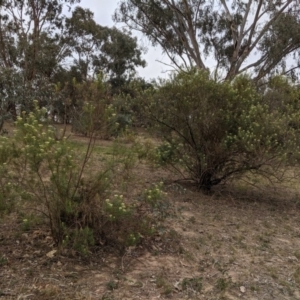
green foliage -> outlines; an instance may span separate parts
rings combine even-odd
[[[155,217],[156,221],[161,221],[165,219],[170,213],[170,204],[167,200],[166,197],[167,193],[163,191],[163,182],[161,182],[157,184],[153,184],[142,193],[140,197],[140,205],[144,206],[144,202],[146,204],[149,210]]]
[[[31,227],[30,224],[30,220],[26,219],[23,219],[22,222],[22,226],[21,226],[23,231],[29,231]]]
[[[216,66],[215,72],[216,78],[221,74],[223,78],[231,80],[239,74],[248,70],[252,72],[253,78],[257,81],[276,72],[288,74],[295,78],[299,77],[299,59],[300,37],[299,32],[300,24],[297,1],[250,1],[246,2],[240,1],[184,1],[180,0],[168,1],[146,0],[121,0],[114,15],[114,20],[126,24],[129,28],[143,33],[154,46],[160,45],[171,61],[174,67],[181,70],[189,70],[195,67],[203,70],[207,69],[207,56],[210,56],[210,65]],[[254,59],[248,60],[249,56]],[[267,16],[264,20],[263,16]]]
[[[162,182],[154,185],[153,188],[146,189],[144,193],[144,195],[145,201],[149,203],[152,207],[156,207],[158,202],[162,200],[164,196],[164,192],[162,190],[163,184]]]
[[[63,9],[66,5],[72,5],[78,0],[54,1],[49,0],[43,1],[36,0],[30,1],[11,1],[5,0],[1,2],[1,9],[0,13],[1,23],[0,34],[2,38],[0,44],[2,50],[0,54],[0,83],[1,87],[0,102],[0,126],[1,124],[1,118],[17,118],[16,105],[20,106],[23,110],[30,111],[32,108],[32,100],[37,99],[44,106],[55,100],[55,96],[52,79],[53,75],[66,57],[70,56],[70,51],[66,45],[66,37],[61,34],[64,20]],[[24,20],[24,15],[28,16],[26,23]]]
[[[173,287],[170,282],[168,278],[167,278],[165,274],[161,273],[156,277],[156,281],[155,281],[157,288],[158,288],[162,289],[161,294],[162,294],[168,297],[169,296],[171,295],[173,291]]]
[[[54,127],[43,122],[45,110],[39,108],[36,100],[34,111],[28,114],[24,113],[17,120],[15,138],[2,137],[0,141],[0,171],[1,175],[0,184],[1,193],[0,203],[6,207],[8,203],[14,203],[14,197],[18,197],[29,203],[47,219],[53,238],[57,245],[70,246],[82,254],[86,255],[90,252],[90,248],[97,243],[103,243],[107,240],[116,241],[124,246],[140,243],[141,236],[145,236],[152,231],[152,221],[150,217],[142,220],[137,209],[133,204],[125,204],[122,195],[117,194],[110,198],[112,188],[119,187],[123,182],[122,172],[128,176],[129,168],[126,157],[131,157],[132,153],[116,153],[97,170],[88,162],[92,154],[94,138],[90,138],[86,153],[79,153],[66,138],[57,140]],[[32,219],[26,216],[22,224],[23,230],[30,230]]]
[[[142,52],[135,38],[128,32],[102,26],[96,23],[90,10],[77,6],[72,10],[73,5],[81,0],[61,0],[57,1],[49,0],[16,1],[2,0],[1,5],[0,17],[1,21],[0,34],[0,46],[2,50],[0,54],[0,134],[3,124],[3,120],[17,116],[16,105],[27,112],[33,110],[32,100],[37,99],[41,106],[46,106],[48,110],[56,111],[60,116],[65,115],[68,122],[66,109],[74,91],[72,88],[55,90],[54,86],[58,81],[63,87],[75,78],[80,82],[93,78],[100,72],[105,72],[110,83],[116,91],[133,78],[136,66],[145,66],[145,61],[141,58]],[[68,8],[72,15],[68,18],[64,13]],[[71,56],[73,60],[73,65],[66,67]],[[24,16],[28,16],[28,20],[24,21]]]
[[[105,82],[105,78],[100,73],[97,78],[97,79],[80,83],[75,80],[71,83],[73,92],[73,96],[68,106],[73,108],[70,113],[72,118],[72,128],[74,132],[80,133],[86,136],[96,136],[105,139],[118,136],[119,133],[126,129],[126,122],[119,122],[120,116],[114,103],[114,100],[110,94],[110,89],[109,84]]]
[[[110,281],[106,284],[107,289],[111,291],[112,291],[118,288],[118,282],[112,280]]]
[[[105,210],[108,215],[110,220],[113,221],[117,221],[123,218],[126,218],[129,214],[130,216],[130,209],[127,208],[126,205],[123,200],[123,195],[114,195],[114,198],[111,202],[109,198],[105,200]]]
[[[153,125],[163,140],[163,144],[158,146],[154,155],[154,160],[162,166],[173,166],[175,170],[181,174],[187,172],[200,188],[209,189],[213,186],[227,179],[238,176],[249,171],[265,175],[270,179],[275,176],[277,167],[295,163],[299,158],[299,148],[298,127],[290,124],[298,124],[299,114],[298,104],[299,98],[293,96],[293,105],[286,103],[283,111],[282,106],[277,107],[271,106],[267,98],[257,93],[250,80],[245,77],[239,77],[231,83],[227,82],[219,83],[211,80],[206,72],[194,71],[188,74],[182,73],[165,82],[155,90],[147,91],[141,94],[139,100],[144,108],[144,116],[151,120]]]
[[[216,288],[221,291],[225,291],[228,287],[230,284],[230,280],[223,278],[219,278],[216,282]]]
[[[88,227],[84,227],[86,228],[81,228],[78,230],[73,232],[73,236],[71,237],[72,243],[73,241],[72,248],[75,250],[84,255],[86,255],[91,252],[89,250],[91,246],[94,246],[95,242],[93,230]]]
[[[197,277],[193,278],[184,278],[181,284],[183,290],[191,290],[197,292],[201,292],[202,288],[202,278],[200,277]]]
[[[300,106],[300,88],[292,84],[288,78],[281,76],[273,76],[269,81],[266,89],[264,92],[264,99],[268,104],[271,110],[280,110],[284,113],[299,110]]]
[[[7,175],[12,174],[10,168],[10,162],[11,160],[19,157],[20,153],[14,145],[10,145],[8,137],[2,136],[0,139],[0,215],[3,213],[10,212],[13,208],[15,202],[18,198],[19,187],[17,183],[6,179]]]
[[[13,207],[14,201],[12,200],[13,196],[13,186],[10,182],[6,183],[3,183],[4,180],[2,178],[0,186],[0,216],[5,213],[11,211]]]
[[[2,266],[7,264],[8,262],[8,260],[4,257],[6,256],[0,255],[0,265]],[[1,290],[0,293],[1,295]]]
[[[141,57],[142,52],[137,44],[137,40],[131,36],[130,32],[121,31],[116,28],[110,28],[102,26],[96,23],[93,17],[93,13],[88,9],[84,9],[80,7],[76,7],[71,17],[66,19],[66,32],[69,38],[68,43],[78,58],[74,60],[74,65],[80,69],[84,79],[86,80],[90,71],[94,74],[104,71],[109,76],[109,80],[115,90],[125,83],[128,78],[135,73],[136,66],[145,66],[145,62]]]
[[[175,145],[168,142],[165,142],[159,146],[155,149],[154,157],[154,161],[158,164],[157,165],[163,166],[172,163],[176,162],[178,159],[176,156],[176,147]]]

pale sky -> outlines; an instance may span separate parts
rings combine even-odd
[[[138,37],[138,44],[144,46],[148,49],[146,54],[145,52],[142,57],[146,60],[147,64],[146,68],[137,68],[138,75],[147,79],[155,78],[160,77],[167,77],[166,71],[172,69],[156,61],[156,60],[163,61],[169,64],[169,60],[167,56],[162,54],[162,51],[160,47],[153,48],[146,38],[136,32],[133,32],[133,35]],[[115,10],[118,6],[119,0],[81,0],[80,6],[84,8],[89,8],[94,14],[94,18],[97,23],[101,25],[110,27],[115,26],[119,28],[126,25],[124,24],[113,24],[112,16]]]
[[[158,46],[154,48],[151,45],[149,41],[139,33],[133,32],[133,36],[137,36],[138,40],[138,44],[147,48],[149,50],[142,56],[146,61],[148,65],[144,68],[137,68],[138,75],[146,79],[156,78],[161,77],[168,77],[168,75],[172,69],[172,68],[162,64],[156,61],[162,61],[167,64],[170,64],[170,61],[167,56],[162,54],[162,49]],[[121,0],[81,0],[80,6],[84,8],[88,8],[94,13],[94,17],[97,23],[101,25],[110,27],[115,26],[119,28],[127,25],[123,24],[115,24],[112,19],[112,16],[120,1]],[[213,70],[215,61],[208,56],[205,60],[206,65],[210,66]],[[252,59],[256,60],[252,54],[246,64],[248,64]]]

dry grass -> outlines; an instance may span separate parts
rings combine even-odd
[[[20,214],[16,213],[2,219],[0,225],[0,299],[173,299],[254,299],[280,299],[300,299],[300,270],[299,266],[300,254],[300,198],[292,191],[286,188],[262,187],[258,189],[246,187],[240,184],[236,186],[231,185],[217,189],[210,195],[204,195],[196,191],[191,187],[172,183],[170,175],[160,170],[155,171],[140,163],[135,170],[135,175],[127,191],[133,194],[153,183],[157,183],[164,179],[168,205],[167,217],[164,225],[160,229],[154,241],[142,247],[132,247],[120,256],[116,250],[111,248],[95,249],[89,258],[83,258],[71,251],[56,252],[53,257],[46,256],[53,248],[52,240],[45,226],[40,223],[34,223],[28,228],[24,228]],[[110,142],[99,142],[99,147],[110,147]]]

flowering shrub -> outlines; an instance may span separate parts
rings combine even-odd
[[[178,145],[168,142],[164,142],[159,146],[155,148],[154,156],[154,160],[157,164],[161,166],[166,165],[177,162],[178,161],[178,157],[176,155],[176,149]]]
[[[105,209],[108,215],[110,221],[116,221],[121,219],[129,215],[130,215],[130,210],[123,201],[123,195],[114,195],[114,197],[112,201],[109,200],[111,199],[106,199],[105,202]]]
[[[166,81],[156,88],[142,93],[139,99],[140,105],[143,109],[144,117],[151,122],[152,127],[164,142],[155,151],[154,160],[161,166],[171,166],[185,178],[192,180],[202,189],[208,189],[228,179],[236,177],[249,171],[266,176],[270,179],[276,177],[279,167],[296,164],[299,159],[299,149],[298,126],[300,118],[299,101],[299,92],[290,93],[286,103],[276,104],[257,92],[248,78],[244,77],[238,77],[232,82],[219,83],[211,80],[206,72],[195,71],[188,73],[181,73]],[[292,100],[290,95],[294,95]]]
[[[157,207],[159,202],[163,200],[165,194],[162,189],[163,185],[162,181],[161,183],[157,184],[156,184],[151,188],[145,190],[144,195],[144,200],[151,205],[151,207],[155,208]]]
[[[155,215],[157,219],[163,219],[168,215],[169,211],[169,202],[165,200],[166,193],[163,190],[163,184],[161,181],[159,184],[155,184],[150,188],[149,188],[144,191],[143,200],[149,205],[151,212]]]
[[[123,178],[119,174],[125,171],[128,176],[129,168],[128,160],[134,166],[131,153],[115,153],[112,158],[100,171],[93,170],[92,165],[88,163],[93,149],[93,139],[91,138],[85,154],[80,153],[64,138],[57,140],[55,128],[42,121],[46,110],[38,108],[36,101],[34,111],[28,114],[23,114],[16,120],[16,132],[14,138],[10,139],[4,137],[0,139],[0,185],[0,209],[4,210],[17,197],[21,198],[37,211],[47,218],[53,238],[57,245],[70,246],[86,255],[95,243],[102,243],[106,240],[122,241],[124,245],[138,243],[141,236],[147,234],[147,225],[151,226],[151,221],[141,222],[136,207],[131,204],[126,204],[122,195],[117,194],[111,197],[112,184],[118,185]]]

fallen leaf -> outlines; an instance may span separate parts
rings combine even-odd
[[[53,250],[49,252],[45,255],[48,256],[46,257],[53,258],[55,254],[57,251],[58,250]]]

